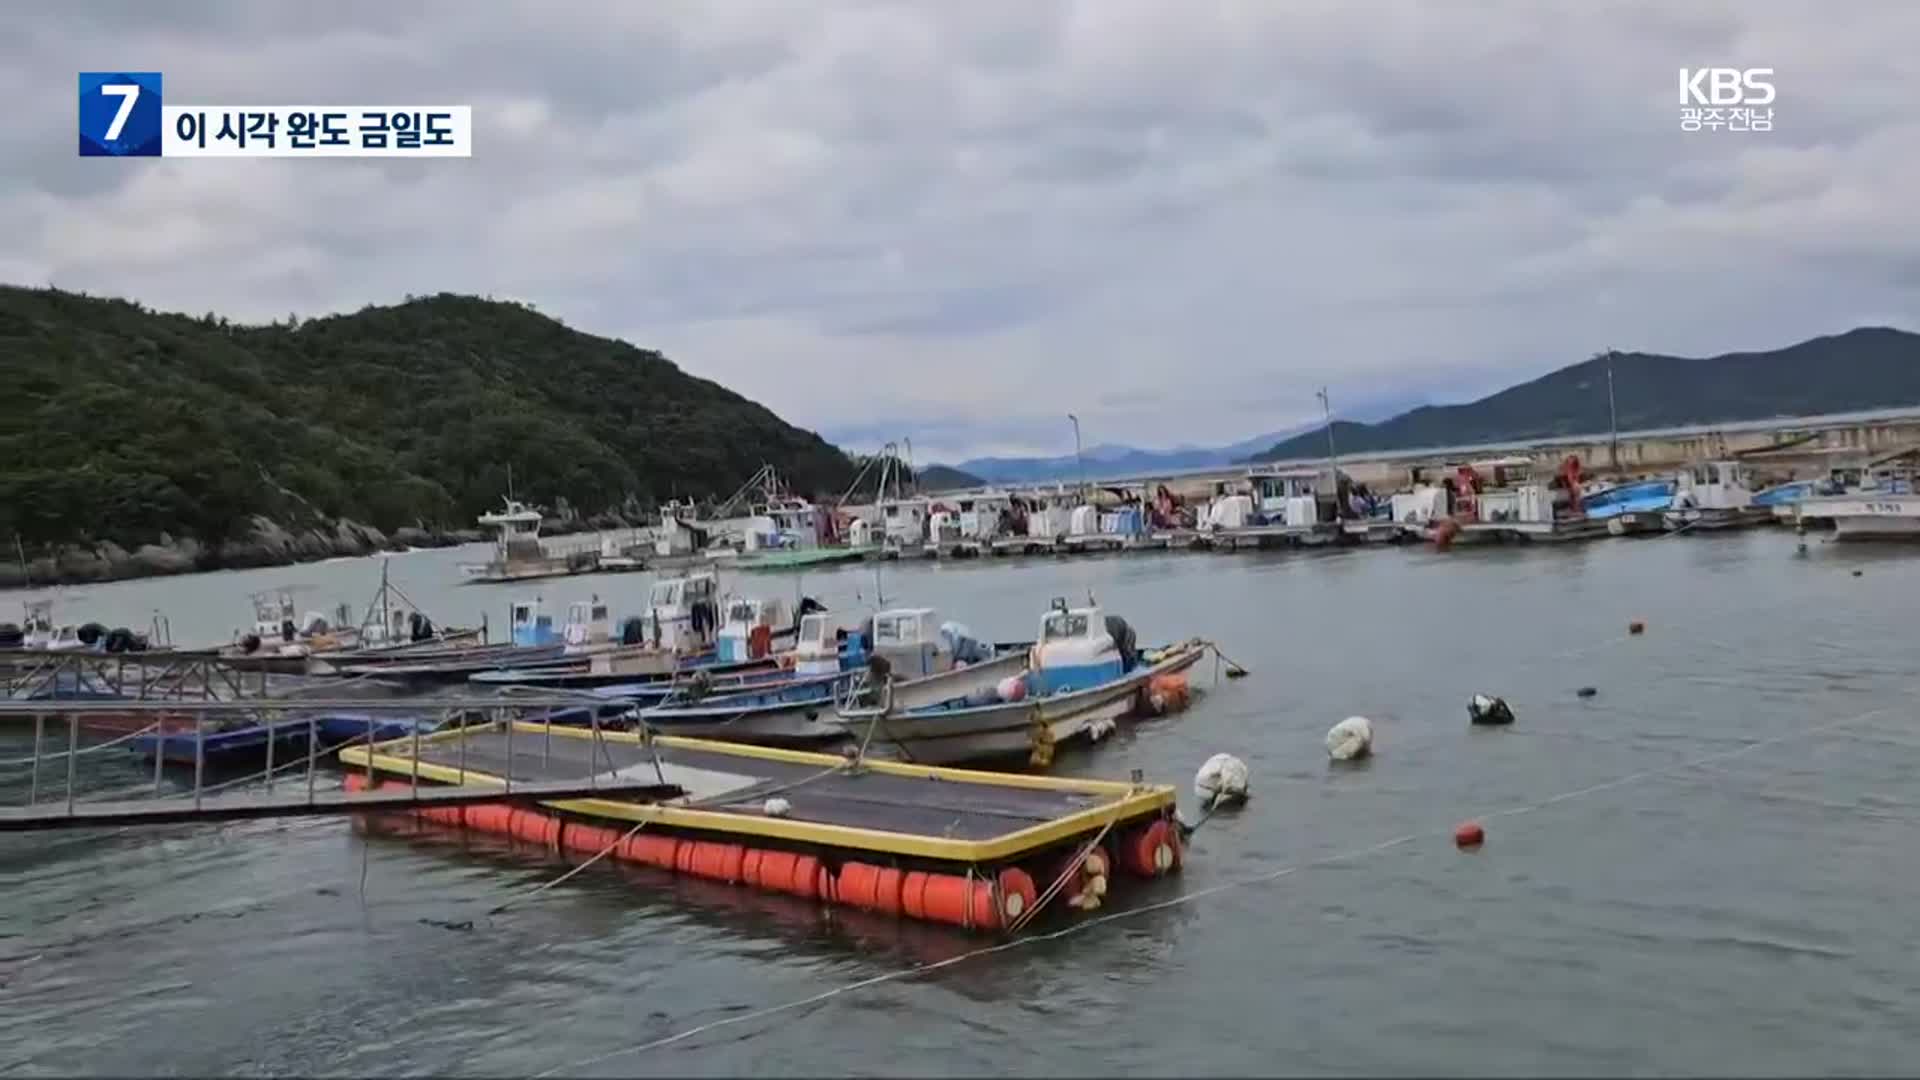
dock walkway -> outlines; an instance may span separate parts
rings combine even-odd
[[[1172,786],[993,773],[930,767],[666,736],[646,740],[632,732],[604,733],[520,721],[511,727],[465,728],[416,740],[402,740],[341,751],[342,762],[371,767],[399,779],[416,775],[439,782],[487,785],[504,792],[587,773],[603,784],[644,781],[681,788],[686,795],[664,802],[641,802],[606,796],[548,800],[551,808],[585,816],[936,859],[979,862],[1016,857],[1108,825],[1168,813],[1176,797]],[[768,800],[778,796],[787,806],[770,814]]]

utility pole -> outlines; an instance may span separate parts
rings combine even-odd
[[[1084,503],[1087,497],[1085,472],[1082,454],[1080,425],[1076,415],[1069,413],[1068,418],[1073,423],[1075,442],[1075,454],[1079,477],[1080,495]]]
[[[1615,398],[1613,365],[1615,350],[1610,346],[1605,353],[1610,426],[1610,466],[1616,473],[1619,468],[1619,451],[1617,425],[1617,411]]]

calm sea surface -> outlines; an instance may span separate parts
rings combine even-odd
[[[1061,759],[1064,771],[1123,778],[1132,767],[1178,785],[1190,820],[1192,773],[1214,751],[1237,753],[1253,768],[1254,801],[1200,829],[1185,874],[1155,887],[1123,882],[1115,907],[1206,896],[635,1053],[621,1048],[969,950],[979,939],[618,867],[595,867],[503,916],[482,913],[564,868],[478,839],[468,846],[357,832],[338,818],[0,839],[0,1072],[21,1075],[388,1074],[801,1075],[1909,1073],[1920,1059],[1920,552],[1815,545],[1800,558],[1789,535],[1757,533],[1523,548],[1153,556],[889,566],[876,581],[888,601],[932,605],[987,638],[1029,635],[1049,597],[1094,595],[1151,641],[1208,636],[1253,675],[1219,684],[1184,715],[1139,725],[1112,743]],[[377,562],[360,560],[69,589],[62,615],[140,626],[159,608],[183,645],[222,642],[249,617],[247,592],[288,582],[314,585],[307,607],[364,604],[377,585]],[[454,586],[463,550],[394,556],[392,578],[444,623],[503,622],[513,588]],[[1329,767],[1323,732],[1352,713],[1375,721],[1378,756],[1360,768]],[[641,602],[649,577],[622,576],[541,583],[550,611],[597,589],[620,612]],[[808,574],[798,586],[837,607],[875,599],[872,568]],[[1471,730],[1464,703],[1477,690],[1506,696],[1519,718],[1510,730]],[[1489,842],[1477,855],[1454,850],[1451,827],[1472,816],[1485,821]],[[739,574],[731,587],[792,597],[793,576]],[[139,782],[131,759],[89,783]],[[0,770],[0,795],[21,797],[20,769]],[[0,732],[0,757],[17,757],[26,740]],[[0,615],[15,618],[20,595],[0,594]]]

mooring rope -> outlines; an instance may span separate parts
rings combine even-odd
[[[139,730],[121,735],[108,741],[76,749],[72,754],[76,757],[106,749],[150,733],[161,727],[161,722],[157,721]],[[30,766],[37,761],[41,763],[64,760],[68,755],[67,750],[49,754],[39,754],[21,758],[0,760],[0,767],[11,767]]]
[[[793,1011],[863,989],[923,975],[975,959],[1038,943],[1068,937],[1108,924],[1175,907],[1240,888],[1270,883],[1306,870],[1369,857],[1438,833],[1414,832],[1331,855],[1286,865],[1257,875],[1233,879],[1163,900],[1088,918],[1050,932],[1015,938],[942,959],[888,972],[755,1011],[723,1017],[670,1035],[558,1066],[534,1075],[543,1078],[594,1066],[613,1059],[682,1042],[714,1030]],[[1895,706],[1884,707],[1758,741],[1733,749],[1700,756],[1669,766],[1642,770],[1603,782],[1563,792],[1550,797],[1477,815],[1481,819],[1519,816],[1658,776],[1678,773],[1753,753],[1758,750],[1854,725],[1895,710]]]

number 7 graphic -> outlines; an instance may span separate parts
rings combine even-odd
[[[162,75],[157,72],[109,71],[78,73],[78,151],[81,156],[161,156],[163,141]]]
[[[113,142],[119,138],[140,94],[140,87],[136,84],[110,84],[100,86],[100,92],[105,96],[121,96],[122,100],[104,136],[104,141]]]

